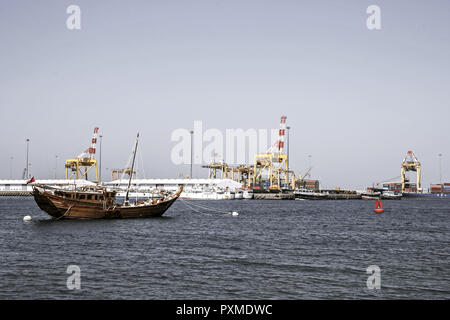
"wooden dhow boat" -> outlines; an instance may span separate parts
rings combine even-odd
[[[129,202],[129,192],[132,176],[131,174],[124,203],[116,203],[116,191],[109,190],[105,187],[99,186],[89,186],[66,188],[57,188],[39,184],[33,185],[33,196],[39,208],[46,212],[55,219],[89,219],[122,218],[158,217],[163,215],[166,211],[178,198],[183,190],[182,185],[175,194],[165,196],[161,199],[150,199],[133,203]],[[133,155],[133,161],[132,170],[133,170],[139,137],[138,133],[136,140],[136,144]]]
[[[176,200],[182,192],[182,185],[175,194],[160,199],[151,199],[134,203],[128,201],[118,204],[115,201],[116,192],[107,190],[105,187],[96,187],[88,186],[67,190],[38,184],[33,186],[33,196],[39,208],[46,212],[55,219],[85,219],[108,218],[124,218],[155,217],[162,216],[165,212]]]

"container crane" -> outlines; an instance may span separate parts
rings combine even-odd
[[[265,177],[268,184],[268,190],[281,191],[282,187],[288,187],[291,182],[293,188],[295,188],[295,177],[294,172],[288,169],[288,156],[284,152],[284,142],[287,116],[282,116],[280,122],[279,137],[277,141],[268,149],[266,153],[255,155],[254,159],[253,178],[253,185],[255,188],[257,182],[261,182]],[[289,178],[291,174],[292,179]]]
[[[408,151],[407,155],[405,157],[402,162],[401,167],[401,192],[416,192],[421,189],[421,165],[420,163],[412,151]],[[416,188],[412,187],[406,174],[409,170],[410,171],[416,172]]]
[[[99,182],[98,175],[97,161],[95,158],[96,147],[98,132],[99,128],[95,126],[93,136],[91,142],[91,147],[87,149],[82,153],[73,159],[69,159],[65,161],[66,177],[67,180],[74,178],[79,180],[82,176],[88,181],[88,174],[93,168],[95,171],[95,183]]]

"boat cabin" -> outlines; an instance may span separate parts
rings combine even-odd
[[[55,190],[54,193],[55,196],[58,196],[68,200],[73,200],[93,202],[102,202],[104,201],[109,202],[113,202],[116,197],[116,191],[108,191],[104,188],[100,187],[91,188],[93,187],[84,187],[77,190]]]

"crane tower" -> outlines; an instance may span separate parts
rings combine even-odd
[[[412,151],[408,151],[407,155],[405,157],[402,162],[401,167],[401,192],[417,192],[421,187],[421,165],[420,163]],[[412,187],[409,180],[405,173],[409,171],[416,172],[416,188]]]
[[[91,146],[82,153],[78,155],[75,159],[70,159],[66,160],[65,164],[66,174],[66,179],[73,179],[71,178],[79,179],[83,176],[88,181],[88,174],[93,168],[95,171],[95,180],[94,182],[98,183],[98,175],[97,160],[95,159],[96,147],[98,132],[99,128],[97,126],[94,130],[93,136],[91,142]],[[68,174],[71,170],[70,175]]]
[[[288,156],[282,152],[284,152],[284,143],[287,116],[282,116],[280,123],[279,136],[277,141],[268,149],[266,153],[255,155],[253,173],[253,185],[256,186],[256,184],[264,181],[268,187],[269,190],[281,190],[283,185],[287,187],[290,183],[294,184],[294,179],[291,180],[289,176],[293,177],[295,176],[293,172],[288,170]]]

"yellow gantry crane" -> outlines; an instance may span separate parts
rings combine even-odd
[[[279,138],[266,153],[254,155],[254,165],[239,165],[235,167],[230,166],[224,162],[215,162],[215,158],[212,164],[201,166],[209,169],[208,179],[215,179],[219,178],[224,179],[231,179],[249,187],[253,184],[257,189],[259,184],[264,183],[261,189],[269,189],[269,191],[280,191],[285,187],[290,187],[294,190],[296,180],[294,171],[288,169],[288,165],[289,161],[288,157],[284,152],[284,141],[286,126],[286,118],[284,115],[281,119],[279,134]]]
[[[282,116],[281,119],[279,133],[279,138],[265,154],[256,154],[254,158],[253,175],[253,185],[254,187],[259,183],[263,182],[267,185],[269,190],[274,191],[280,191],[283,185],[287,186],[291,185],[294,190],[295,186],[295,176],[294,172],[288,169],[288,162],[289,160],[287,155],[283,153],[284,147],[284,141],[286,126],[286,116]]]
[[[88,174],[93,168],[95,172],[95,183],[98,183],[98,175],[97,160],[93,157],[95,157],[97,137],[99,128],[97,126],[94,130],[94,132],[91,143],[91,147],[85,150],[82,154],[78,155],[75,159],[69,159],[65,161],[66,177],[67,180],[72,179],[79,179],[84,178],[88,181]]]
[[[125,174],[128,175],[128,178],[131,174],[131,168],[126,168],[124,169],[113,169],[111,173],[111,177],[112,181],[117,180],[121,178],[121,175]],[[133,178],[131,179],[136,179],[136,171],[133,171]]]
[[[211,179],[215,179],[219,178],[222,179],[226,179],[228,178],[228,174],[231,169],[226,163],[222,162],[214,162],[210,164],[202,166],[202,168],[207,168],[209,169],[208,174],[208,178]]]
[[[230,179],[237,182],[241,183],[246,186],[250,187],[252,181],[253,171],[253,167],[242,164],[235,167],[230,166],[226,163],[222,162],[214,162],[207,165],[203,165],[202,168],[209,168],[208,177],[210,179]]]
[[[416,184],[417,188],[416,191],[421,188],[421,165],[420,163],[412,151],[408,151],[407,155],[405,157],[402,162],[401,167],[401,190],[402,192],[409,191],[413,191],[408,189],[410,189],[410,184],[409,180],[406,176],[406,172],[411,171],[416,172]]]

